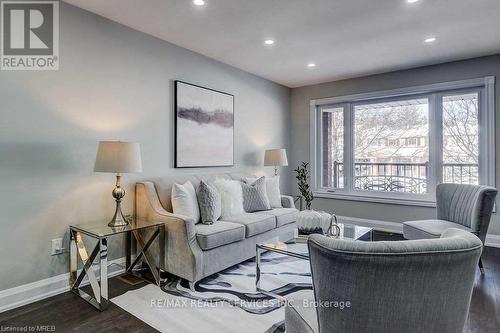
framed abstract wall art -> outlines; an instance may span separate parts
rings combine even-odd
[[[175,168],[218,167],[234,165],[234,95],[177,80],[174,84],[175,106],[175,131],[174,164]]]

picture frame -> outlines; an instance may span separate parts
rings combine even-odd
[[[234,95],[225,92],[178,80],[174,80],[174,168],[183,168],[230,167],[234,166]]]

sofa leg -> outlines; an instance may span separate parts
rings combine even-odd
[[[482,261],[482,260],[480,257],[478,265],[480,270],[481,274],[484,274],[484,269]]]

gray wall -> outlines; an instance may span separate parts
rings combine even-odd
[[[136,179],[187,172],[194,173],[236,171],[260,173],[272,173],[272,168],[261,168],[264,148],[289,148],[289,89],[200,55],[141,33],[61,2],[60,70],[47,72],[39,71],[0,71],[0,206],[0,240],[2,256],[0,260],[0,290],[20,285],[67,272],[67,255],[49,257],[51,239],[66,235],[69,224],[90,221],[106,223],[113,213],[114,204],[111,193],[114,183],[113,174],[93,174],[93,165],[98,141],[103,139],[141,142],[144,172],[139,175],[124,175],[127,193],[124,210],[127,214],[133,212],[133,185]],[[235,94],[235,168],[182,170],[173,169],[172,153],[173,137],[172,83],[173,79],[180,79]],[[291,177],[288,169],[284,169],[283,191],[287,191],[291,188],[287,182]]]
[[[309,161],[309,103],[311,99],[339,96],[405,87],[488,76],[493,75],[500,79],[500,55],[479,58],[413,69],[347,80],[326,83],[292,89],[291,108],[292,112],[291,143],[293,149],[290,160],[292,166],[298,165],[301,161]],[[316,198],[312,207],[341,215],[362,218],[398,222],[413,219],[435,218],[435,209],[429,208],[339,200]],[[489,233],[500,234],[500,220],[498,213],[493,215]],[[496,106],[500,105],[500,82],[496,82]],[[496,144],[496,157],[497,165],[500,158],[500,144]],[[500,127],[500,118],[497,114],[496,121],[496,133]],[[496,182],[500,181],[500,170],[497,166]],[[497,207],[500,202],[497,199]]]

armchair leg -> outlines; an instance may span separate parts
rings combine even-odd
[[[481,274],[484,274],[484,269],[482,261],[482,260],[480,257],[478,265],[480,270]]]

